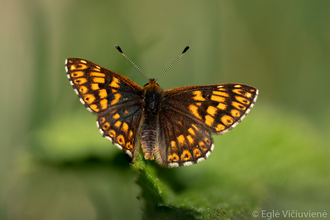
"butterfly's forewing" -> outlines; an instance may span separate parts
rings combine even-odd
[[[129,155],[134,157],[134,153],[137,148],[136,143],[137,143],[139,127],[142,115],[141,100],[143,92],[142,88],[129,79],[119,74],[102,67],[84,59],[71,58],[66,60],[66,65],[67,75],[72,86],[82,102],[88,110],[97,114],[97,124],[101,133]]]
[[[221,134],[235,127],[246,115],[249,112],[257,98],[258,92],[256,88],[250,86],[239,84],[223,84],[219,85],[197,86],[182,87],[165,91],[164,96],[163,106],[160,113],[160,145],[157,150],[157,158],[158,162],[167,166],[172,166],[189,165],[200,161],[207,158],[210,153],[213,149],[213,140],[211,136],[211,132]]]

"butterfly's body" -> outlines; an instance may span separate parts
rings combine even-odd
[[[151,79],[149,83],[144,86],[143,91],[143,99],[142,97],[143,105],[143,117],[141,129],[140,134],[141,132],[141,140],[140,140],[143,153],[146,159],[154,160],[154,150],[157,145],[157,130],[160,128],[157,126],[159,123],[159,113],[161,108],[163,91],[159,85],[152,79]]]
[[[108,139],[134,159],[138,152],[140,145],[145,159],[156,160],[159,164],[169,167],[194,164],[207,158],[214,147],[211,133],[221,134],[235,127],[249,112],[257,98],[258,90],[253,87],[241,84],[224,84],[201,86],[193,86],[181,87],[164,91],[153,78],[142,88],[131,80],[123,76],[84,59],[71,58],[66,60],[67,75],[75,91],[88,110],[97,114],[97,126],[104,137]]]

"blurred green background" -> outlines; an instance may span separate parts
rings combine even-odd
[[[255,219],[251,213],[256,210],[261,214],[262,210],[290,210],[330,212],[330,152],[329,147],[330,113],[330,1],[293,0],[289,1],[198,1],[184,0],[150,1],[26,0],[0,0],[1,97],[0,210],[0,219],[45,219],[139,219],[146,218],[144,205],[147,199],[141,196],[141,186],[136,183],[137,173],[130,166],[130,159],[100,135],[95,124],[95,117],[82,106],[69,83],[64,68],[64,59],[71,57],[84,58],[128,77],[143,87],[147,80],[126,60],[115,50],[114,45],[120,45],[123,50],[150,78],[157,77],[182,51],[186,45],[192,46],[185,56],[158,81],[164,89],[190,85],[200,85],[236,82],[251,85],[260,89],[260,94],[255,106],[245,120],[232,131],[220,137],[214,136],[215,150],[206,161],[193,166],[170,169],[159,168],[150,163],[157,171],[157,177],[168,193],[164,203],[171,207],[192,210],[189,215],[180,217],[208,219],[216,218]]]

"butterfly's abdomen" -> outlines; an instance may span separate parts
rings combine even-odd
[[[163,91],[155,81],[151,80],[144,88],[144,99],[143,97],[144,103],[143,109],[144,115],[141,130],[141,144],[142,150],[146,159],[154,160],[153,152],[157,143],[157,130],[159,122],[159,112],[161,107]]]
[[[144,123],[145,126],[142,126],[141,133],[141,145],[143,153],[145,157],[145,159],[148,159],[153,160],[154,158],[153,154],[154,148],[156,144],[157,135],[156,132],[156,128],[153,126],[149,126],[149,125]],[[151,130],[148,130],[149,129]]]

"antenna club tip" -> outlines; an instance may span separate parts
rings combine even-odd
[[[122,49],[117,45],[115,45],[115,48],[121,53],[123,53]]]
[[[190,47],[191,46],[186,46],[182,53],[183,55],[186,51],[187,53],[187,51]]]

